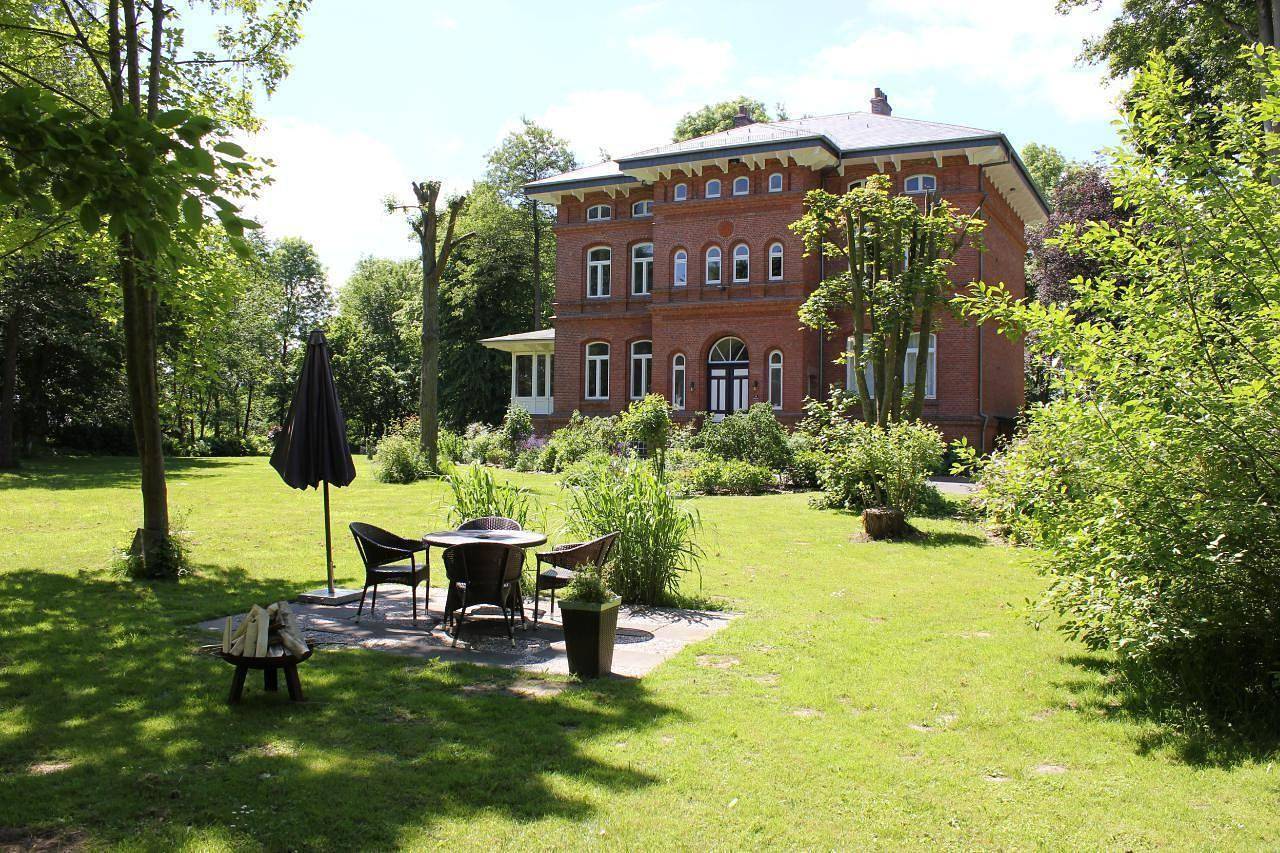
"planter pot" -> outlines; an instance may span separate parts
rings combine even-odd
[[[568,600],[560,602],[561,615],[570,673],[585,679],[608,675],[611,671],[620,598],[601,604]]]
[[[907,527],[905,515],[902,511],[885,508],[867,508],[863,513],[862,517],[865,531],[868,538],[875,540],[904,538],[907,533]]]

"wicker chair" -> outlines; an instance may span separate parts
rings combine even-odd
[[[428,548],[420,541],[408,540],[369,524],[353,522],[349,526],[365,568],[365,581],[356,619],[360,619],[368,589],[372,586],[371,616],[375,611],[379,584],[406,584],[411,590],[413,621],[417,621],[416,586],[424,580],[428,587],[428,602],[430,586],[430,564]],[[423,565],[417,565],[415,555],[418,551],[426,553]],[[407,558],[408,564],[402,562]]]
[[[544,588],[551,591],[549,615],[554,611],[556,590],[568,585],[582,566],[593,564],[598,570],[603,569],[619,533],[614,532],[585,543],[572,543],[556,546],[551,552],[543,552],[536,555],[537,570],[535,576],[534,623],[537,628],[540,614],[540,593]],[[551,568],[542,569],[544,563]]]
[[[523,529],[519,522],[512,519],[499,516],[487,516],[468,520],[458,526],[457,530],[507,530],[518,531]]]
[[[468,607],[479,604],[495,605],[501,609],[508,636],[514,649],[515,645],[512,629],[515,611],[519,611],[522,624],[525,620],[521,584],[524,555],[522,548],[498,543],[469,543],[449,547],[442,553],[448,581],[448,589],[445,607],[445,622],[453,621],[453,645],[455,646]]]

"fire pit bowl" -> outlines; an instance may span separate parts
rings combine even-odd
[[[236,666],[228,701],[231,706],[240,702],[248,669],[262,670],[264,678],[264,690],[275,693],[278,689],[278,672],[283,669],[290,699],[296,702],[305,701],[297,669],[297,665],[311,657],[315,648],[309,643],[304,655],[294,655],[283,651],[282,647],[273,647],[273,652],[278,649],[282,653],[259,657],[251,657],[219,652],[219,656],[228,663]]]

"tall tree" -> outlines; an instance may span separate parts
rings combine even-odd
[[[1030,141],[1023,148],[1020,155],[1032,178],[1046,199],[1051,199],[1059,181],[1068,167],[1067,159],[1060,150],[1052,146]]]
[[[455,196],[446,202],[444,235],[440,235],[441,211],[437,208],[442,185],[438,180],[411,183],[415,201],[412,205],[396,205],[393,200],[388,202],[388,209],[407,211],[411,228],[418,239],[422,272],[422,310],[419,412],[422,448],[432,471],[438,470],[438,444],[439,418],[438,403],[440,331],[439,292],[440,279],[454,250],[471,237],[473,233],[455,234],[457,220],[466,203],[466,195]]]
[[[788,117],[785,108],[780,104],[776,105],[776,118],[771,116],[768,110],[761,101],[744,96],[739,96],[732,99],[707,105],[686,114],[678,121],[673,133],[673,141],[677,142],[727,130],[733,127],[735,117],[739,112],[740,108],[745,107],[747,112],[755,121],[764,122],[775,120],[784,120]]]
[[[255,75],[270,90],[288,71],[282,53],[299,38],[298,22],[307,0],[288,0],[262,16],[254,3],[226,7],[240,18],[241,26],[220,28],[215,35],[217,52],[188,50],[185,31],[171,23],[178,9],[159,0],[144,5],[140,0],[62,0],[57,4],[10,4],[0,20],[0,51],[6,58],[0,74],[0,143],[10,158],[0,158],[0,203],[25,203],[38,213],[60,212],[91,235],[104,227],[116,247],[116,278],[121,294],[129,402],[140,463],[143,518],[132,548],[147,575],[175,572],[177,552],[171,547],[156,362],[156,313],[167,277],[182,266],[197,231],[215,217],[235,240],[255,224],[243,218],[227,196],[252,191],[252,167],[239,145],[217,137],[229,129],[251,126],[251,87],[243,84],[245,75]],[[30,50],[42,38],[45,50]]]
[[[291,379],[291,357],[296,350],[301,351],[310,332],[332,313],[333,301],[325,270],[313,246],[301,238],[291,237],[279,240],[267,248],[263,260],[268,279],[279,292],[275,322],[278,341],[278,359],[276,365],[276,421],[281,424],[286,417],[293,389]]]
[[[885,427],[890,421],[919,419],[924,399],[928,350],[927,338],[936,320],[935,312],[953,289],[948,272],[960,247],[979,238],[985,223],[975,215],[962,215],[949,203],[929,195],[921,202],[910,196],[891,194],[888,176],[877,175],[840,197],[817,189],[806,194],[806,214],[790,227],[803,239],[807,253],[821,252],[842,262],[843,268],[824,278],[798,311],[802,323],[814,329],[837,329],[839,314],[851,312],[853,350],[844,357],[852,365],[864,420]],[[910,335],[919,331],[914,387],[907,406],[903,407],[905,361]]]
[[[532,238],[532,264],[533,298],[532,329],[541,329],[544,321],[541,237],[545,213],[542,205],[534,199],[525,197],[522,189],[526,184],[577,168],[577,162],[566,141],[527,118],[522,117],[522,129],[508,134],[501,144],[488,155],[487,181],[497,187],[506,201],[514,205],[523,203],[528,208]]]

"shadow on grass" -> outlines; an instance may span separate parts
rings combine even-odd
[[[197,618],[275,599],[282,586],[235,570],[205,569],[178,583],[136,584],[99,574],[69,575],[18,571],[0,579],[0,779],[0,826],[84,828],[100,842],[139,838],[167,846],[192,837],[256,842],[270,849],[390,848],[402,845],[406,831],[443,819],[480,819],[492,813],[525,821],[550,816],[581,821],[593,812],[592,801],[659,781],[646,771],[590,753],[588,743],[661,725],[677,712],[651,701],[642,682],[617,680],[570,686],[557,695],[529,699],[501,688],[525,676],[517,672],[414,660],[375,652],[321,650],[299,669],[308,702],[294,705],[251,679],[242,706],[225,705],[232,669],[219,659],[191,653],[204,638],[189,627]]]
[[[26,461],[20,469],[0,471],[0,490],[34,488],[60,490],[130,487],[137,487],[139,483],[138,460],[131,456],[95,456],[91,457],[53,457]],[[166,472],[176,480],[215,475],[218,470],[234,463],[232,459],[212,457],[185,457],[165,459]],[[263,465],[268,461],[262,457]]]
[[[1136,740],[1137,752],[1143,755],[1167,749],[1188,765],[1199,767],[1230,768],[1246,762],[1273,759],[1280,750],[1280,730],[1273,719],[1248,718],[1235,711],[1215,711],[1171,695],[1156,695],[1140,689],[1125,677],[1121,667],[1111,658],[1100,654],[1077,654],[1063,657],[1064,662],[1080,670],[1081,677],[1059,682],[1058,686],[1069,689],[1075,697],[1069,709],[1104,719],[1144,724]]]

